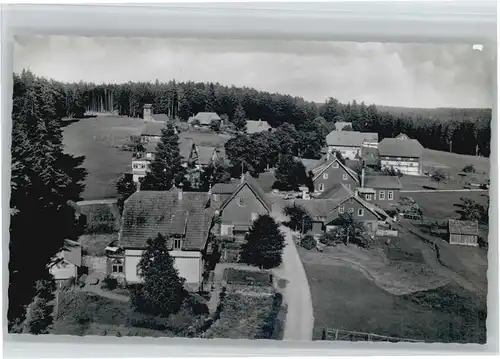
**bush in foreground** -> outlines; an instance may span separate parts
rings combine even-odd
[[[308,250],[312,250],[312,249],[316,248],[316,241],[312,235],[307,235],[303,237],[300,243],[301,247],[302,247]]]

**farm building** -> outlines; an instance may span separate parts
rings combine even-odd
[[[126,283],[139,283],[141,279],[137,268],[148,238],[153,238],[160,233],[168,238],[167,245],[180,276],[186,279],[186,286],[191,290],[199,290],[202,283],[210,231],[212,227],[214,211],[210,206],[210,197],[208,193],[194,192],[185,192],[180,189],[176,189],[169,191],[144,191],[135,193],[125,201],[121,228],[118,241],[121,255],[110,255],[108,269],[110,275]]]
[[[77,279],[80,273],[80,269],[82,265],[82,249],[80,243],[69,240],[65,240],[63,248],[52,258],[48,266],[49,272],[54,278],[59,287],[63,286],[73,280]]]
[[[358,194],[365,200],[375,204],[384,208],[397,204],[400,198],[400,192],[402,188],[402,185],[398,176],[371,175],[367,176],[364,175],[364,168],[361,177],[361,186],[358,190]]]
[[[213,112],[199,112],[196,116],[190,117],[188,121],[188,124],[192,125],[199,124],[199,126],[205,127],[209,127],[211,125],[212,121],[216,121],[220,123],[222,119],[221,119],[217,113]]]
[[[477,221],[470,221],[456,220],[450,219],[448,222],[449,244],[453,244],[471,246],[478,246],[479,227]]]
[[[380,142],[378,151],[379,151],[380,162],[382,168],[391,168],[407,175],[422,175],[422,157],[424,149],[422,145],[417,140],[404,137],[401,134],[399,138],[386,138]]]
[[[272,128],[267,121],[263,121],[261,120],[255,121],[247,120],[246,125],[246,132],[249,134],[257,133],[266,131],[270,131]]]
[[[338,131],[336,130],[331,132],[327,135],[326,140],[329,152],[332,153],[336,151],[340,152],[344,159],[352,159],[359,158],[363,147],[377,148],[378,144],[378,133],[368,133],[353,131]]]

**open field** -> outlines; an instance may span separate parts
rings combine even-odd
[[[121,146],[128,140],[131,135],[140,135],[145,122],[140,119],[135,119],[117,116],[100,116],[92,118],[88,118],[73,122],[64,127],[63,140],[66,152],[77,156],[85,155],[83,166],[88,172],[82,197],[86,200],[116,197],[115,183],[122,173],[131,172],[131,152],[122,151]],[[226,135],[217,135],[209,133],[195,132],[183,132],[179,134],[180,139],[191,138],[197,145],[214,146],[223,145],[230,137]]]
[[[324,263],[303,262],[309,281],[313,302],[315,322],[314,339],[320,339],[322,329],[326,327],[366,332],[411,339],[448,342],[485,342],[485,313],[477,311],[476,297],[458,286],[446,285],[434,289],[398,296],[383,290],[366,277],[361,271],[349,266],[331,265]]]
[[[470,164],[474,165],[476,172],[481,173],[486,172],[488,175],[490,168],[490,163],[489,158],[458,154],[440,151],[425,149],[423,156],[424,167],[424,171],[441,168],[443,170],[452,174],[456,174],[462,171],[464,167]]]

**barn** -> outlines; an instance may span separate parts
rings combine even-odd
[[[478,238],[479,230],[477,221],[473,221],[457,220],[450,219],[448,223],[449,240],[450,244],[464,245],[471,246],[478,246]]]

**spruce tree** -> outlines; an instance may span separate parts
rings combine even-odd
[[[238,107],[237,105],[233,118],[233,121],[232,121],[236,129],[241,132],[246,132],[247,128],[246,127],[246,120],[247,122],[246,114],[242,105],[238,103]]]
[[[167,316],[179,310],[187,294],[184,288],[184,278],[179,277],[179,273],[174,266],[174,260],[170,255],[167,246],[167,238],[159,233],[155,238],[151,238],[147,240],[147,246],[143,253],[138,266],[139,274],[142,278],[143,282],[137,286],[132,294],[132,305],[136,310],[154,315]]]
[[[9,306],[8,310],[9,330],[14,323],[24,322],[27,307],[36,293],[35,282],[48,274],[47,266],[52,256],[60,250],[66,239],[77,239],[83,229],[75,218],[74,209],[69,205],[68,201],[78,201],[83,188],[82,182],[85,176],[85,170],[80,167],[84,157],[73,157],[63,152],[61,123],[61,96],[55,91],[52,83],[34,76],[29,72],[24,72],[19,76],[14,76],[13,108],[12,117],[11,178],[9,264]]]
[[[269,215],[265,214],[258,217],[254,222],[246,238],[246,242],[241,246],[240,262],[256,266],[262,269],[267,269],[274,268],[280,265],[282,261],[282,255],[285,244],[285,239],[274,219]]]
[[[162,129],[160,141],[156,148],[155,157],[151,165],[150,171],[146,176],[141,183],[141,190],[150,190],[165,191],[170,189],[174,186],[184,182],[185,170],[183,166],[179,148],[179,138],[175,131],[174,126],[169,123],[166,127]]]
[[[50,303],[54,300],[55,283],[52,277],[47,279],[40,280],[35,284],[36,294],[32,302],[27,308],[26,319],[24,325],[23,332],[34,334],[44,334],[48,333],[48,328],[53,322],[53,304]]]
[[[133,175],[129,173],[124,173],[119,179],[116,184],[116,188],[118,196],[118,206],[120,213],[122,213],[125,200],[129,198],[132,194],[136,192],[137,188],[136,184],[133,180]]]
[[[276,180],[273,187],[282,190],[298,190],[301,185],[305,185],[309,186],[310,179],[306,173],[305,166],[300,162],[295,160],[292,155],[286,154],[281,156],[276,172]]]

